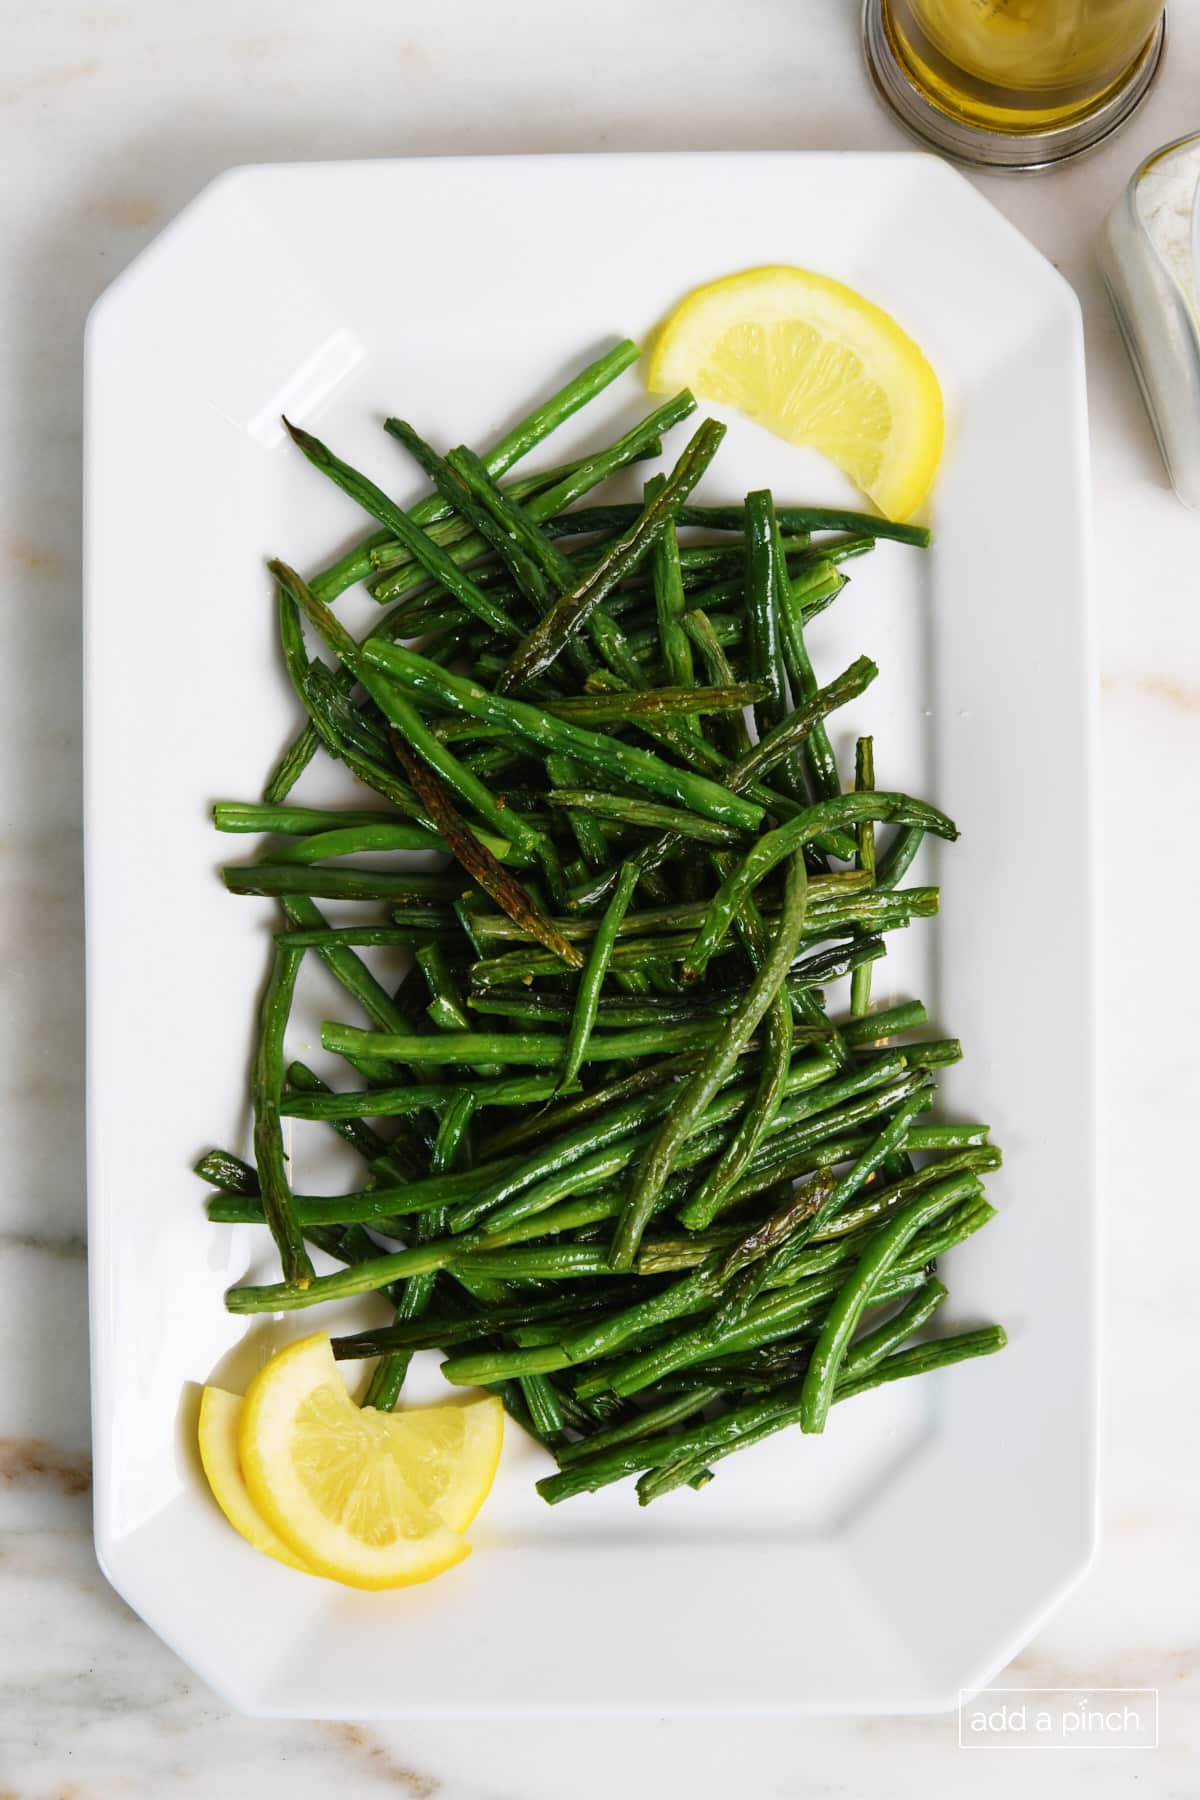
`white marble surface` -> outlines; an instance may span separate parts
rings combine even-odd
[[[843,0],[609,0],[602,12],[536,0],[290,0],[211,0],[202,8],[153,6],[146,0],[49,0],[8,15],[0,80],[0,336],[8,369],[0,389],[0,542],[6,598],[2,717],[4,1072],[0,1120],[7,1175],[0,1193],[0,1796],[7,1800],[229,1795],[395,1794],[463,1800],[608,1795],[874,1796],[1011,1792],[1175,1796],[1195,1793],[1200,1742],[1200,1451],[1194,1425],[1200,1366],[1193,1323],[1200,1229],[1183,1142],[1199,1098],[1197,984],[1189,947],[1200,877],[1194,774],[1200,763],[1200,522],[1171,497],[1096,275],[1091,246],[1099,220],[1135,161],[1152,147],[1200,125],[1200,11],[1177,0],[1165,74],[1126,134],[1090,161],[1047,178],[982,181],[988,196],[1060,266],[1083,298],[1088,340],[1096,493],[1105,824],[1107,1157],[1109,1186],[1105,1544],[1095,1570],[1008,1673],[1013,1684],[1158,1686],[1163,1746],[1151,1755],[975,1756],[964,1766],[951,1720],[520,1726],[264,1724],[230,1717],[105,1586],[90,1549],[82,1153],[78,669],[79,358],[82,321],[93,298],[172,213],[222,167],[245,160],[620,148],[899,147],[904,140],[872,100],[857,59],[857,7]]]

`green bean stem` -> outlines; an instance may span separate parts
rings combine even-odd
[[[735,1065],[783,982],[802,935],[808,896],[807,872],[802,854],[796,854],[788,863],[784,902],[776,937],[749,991],[742,1012],[732,1020],[666,1118],[638,1174],[617,1225],[610,1254],[614,1267],[632,1267],[644,1228],[672,1168],[676,1155],[692,1126]]]
[[[725,435],[725,426],[706,419],[695,433],[659,494],[570,593],[563,595],[513,653],[499,683],[501,693],[529,684],[555,661],[574,633],[619,582],[634,571],[703,474]]]
[[[597,1014],[601,990],[608,970],[613,948],[620,925],[631,901],[639,872],[633,864],[625,863],[599,928],[593,940],[586,965],[580,978],[563,1061],[561,1088],[568,1088],[575,1080],[584,1061]]]
[[[719,1449],[761,1441],[767,1426],[777,1430],[799,1422],[801,1385],[797,1381],[773,1394],[738,1406],[717,1419],[685,1433],[665,1433],[656,1438],[639,1439],[583,1459],[537,1483],[538,1493],[551,1504],[597,1488],[636,1472],[687,1456],[714,1456]],[[1001,1326],[989,1326],[904,1350],[887,1358],[862,1377],[846,1383],[836,1396],[840,1400],[887,1382],[923,1374],[1002,1349],[1007,1341]]]
[[[843,1364],[843,1377],[835,1398],[847,1397],[846,1381],[860,1382],[931,1318],[947,1296],[946,1287],[934,1277],[913,1292],[903,1306],[885,1323],[854,1342]],[[791,1414],[765,1422],[761,1428],[725,1446],[712,1448],[702,1457],[684,1455],[644,1473],[636,1486],[641,1505],[693,1480],[697,1465],[716,1461],[735,1450],[748,1448],[793,1421]]]
[[[251,1083],[254,1114],[254,1150],[264,1216],[279,1251],[284,1281],[303,1291],[316,1278],[294,1209],[287,1174],[279,1108],[283,1084],[283,1042],[301,955],[278,943],[274,948],[270,973],[260,1008],[258,1038]]]
[[[651,753],[545,715],[538,707],[487,692],[480,685],[449,674],[415,653],[394,645],[371,641],[364,650],[365,659],[401,684],[407,690],[453,712],[505,725],[517,736],[547,752],[559,751],[607,774],[664,797],[706,817],[747,830],[755,830],[763,818],[763,808],[692,772],[675,769]]]
[[[874,1236],[839,1291],[825,1319],[803,1380],[800,1399],[800,1425],[807,1434],[823,1431],[843,1359],[860,1318],[870,1298],[912,1237],[947,1210],[946,1191],[954,1185],[942,1183],[911,1200]]]
[[[740,902],[781,859],[801,850],[830,825],[842,827],[866,820],[897,820],[904,823],[916,822],[941,837],[953,839],[959,835],[956,826],[946,816],[927,803],[894,791],[843,795],[811,806],[782,826],[761,835],[736,870],[724,883],[705,914],[684,970],[685,979],[696,979],[702,973],[725,933]]]

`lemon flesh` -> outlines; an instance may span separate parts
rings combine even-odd
[[[429,1407],[407,1412],[374,1414],[389,1432],[393,1455],[397,1458],[409,1487],[426,1507],[457,1533],[465,1530],[475,1517],[491,1489],[502,1449],[504,1413],[501,1400],[489,1397],[470,1404]]]
[[[470,1548],[460,1534],[490,1489],[499,1457],[503,1426],[501,1402],[491,1397],[461,1408],[443,1407],[393,1414],[356,1406],[349,1397],[333,1357],[328,1335],[319,1333],[286,1348],[258,1373],[247,1392],[239,1430],[240,1461],[252,1502],[282,1540],[313,1570],[356,1587],[385,1588],[427,1580],[464,1559]]]
[[[242,1474],[238,1448],[238,1430],[243,1404],[242,1397],[207,1385],[202,1392],[199,1415],[198,1438],[201,1461],[215,1499],[226,1518],[247,1542],[257,1549],[281,1562],[310,1574],[315,1573],[285,1543],[256,1509]]]
[[[919,348],[890,315],[844,284],[801,269],[779,266],[747,270],[694,290],[672,314],[660,332],[649,364],[648,385],[654,391],[675,391],[687,385],[697,395],[738,409],[787,441],[822,451],[891,519],[907,519],[927,494],[941,453],[944,432],[942,395],[937,377]]]

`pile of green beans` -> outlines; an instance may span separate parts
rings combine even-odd
[[[377,1292],[394,1320],[332,1340],[339,1359],[377,1358],[365,1404],[395,1407],[414,1353],[439,1349],[449,1383],[490,1387],[560,1465],[537,1485],[550,1503],[636,1475],[639,1502],[713,1480],[712,1464],[791,1425],[819,1434],[835,1401],[1002,1348],[998,1325],[916,1340],[948,1296],[934,1262],[993,1217],[981,1178],[1001,1163],[985,1124],[936,1120],[937,1072],[962,1054],[955,1039],[929,1039],[920,1001],[872,1007],[871,978],[891,933],[937,912],[937,888],[901,885],[924,837],[956,838],[955,824],[930,802],[889,788],[873,739],[860,738],[848,783],[826,723],[878,674],[866,656],[821,685],[807,646],[810,624],[848,585],[841,564],[887,538],[922,548],[928,533],[859,513],[777,505],[764,489],[733,505],[695,501],[724,431],[707,419],[638,502],[580,501],[647,456],[695,407],[684,391],[603,450],[536,475],[509,471],[637,359],[622,342],[541,404],[488,451],[438,450],[399,419],[387,431],[433,491],[407,509],[306,430],[288,428],[308,462],[366,512],[373,527],[360,544],[310,580],[272,561],[283,663],[305,717],[256,801],[215,804],[220,832],[266,834],[261,853],[222,872],[231,893],[275,896],[281,913],[259,1015],[251,1084],[254,1165],[215,1149],[197,1163],[213,1221],[267,1225],[279,1249],[281,1280],[229,1289],[231,1312],[278,1313]],[[301,1192],[285,1146],[289,1119],[324,1121],[364,1165],[353,1190],[335,1197]],[[321,960],[347,1002],[320,1030],[331,1080],[284,1053],[293,997],[308,957]],[[298,804],[292,790],[320,750],[348,770],[344,808]],[[365,637],[354,637],[332,609],[341,593],[363,581],[382,609]],[[386,981],[359,952],[397,958]]]

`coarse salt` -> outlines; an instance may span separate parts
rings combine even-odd
[[[1151,240],[1196,311],[1200,314],[1200,278],[1197,273],[1194,235],[1197,198],[1200,187],[1200,140],[1194,140],[1183,148],[1151,162],[1137,183],[1136,194],[1137,211]]]

